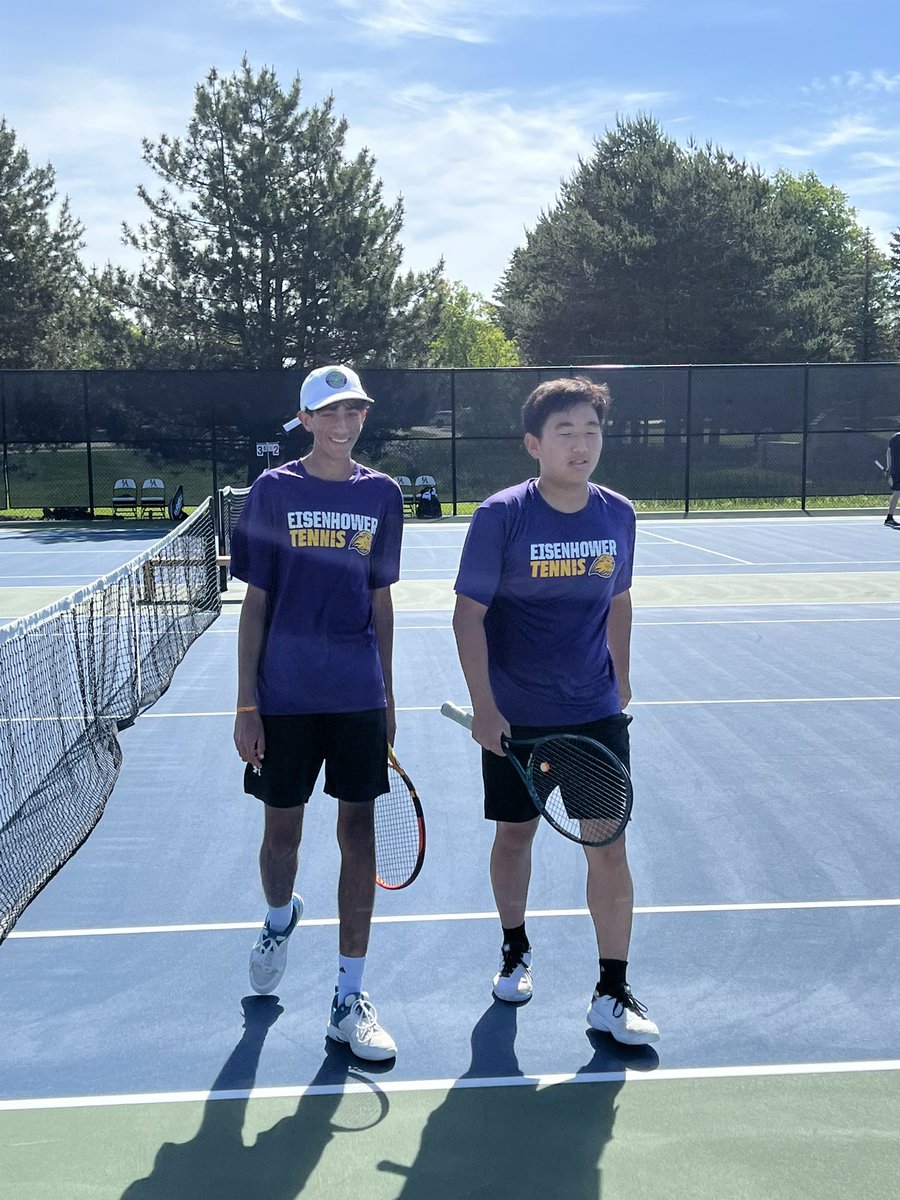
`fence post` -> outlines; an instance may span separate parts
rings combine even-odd
[[[693,367],[687,366],[687,375],[686,405],[685,414],[686,429],[685,446],[684,506],[684,516],[688,517],[690,510],[691,469],[692,421],[692,393]]]
[[[89,509],[92,519],[95,515],[95,504],[94,481],[92,457],[92,431],[89,399],[88,376],[87,371],[82,371],[82,382],[86,446],[87,470]]]
[[[451,470],[452,492],[452,512],[454,516],[458,515],[457,467],[456,450],[456,404],[455,381],[455,370],[451,368],[450,373],[451,432]]]
[[[808,419],[810,364],[806,363],[804,367],[801,454],[801,511],[805,513],[807,509],[807,475],[808,453]]]
[[[5,395],[5,377],[0,373],[0,437],[2,437],[2,461],[4,504],[5,510],[10,510],[11,506],[9,485],[8,452]]]
[[[216,512],[216,500],[219,492],[218,483],[218,457],[217,434],[217,393],[213,398],[211,412],[211,443],[212,465],[212,483],[213,511]]]

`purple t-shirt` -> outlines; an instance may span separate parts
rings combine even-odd
[[[403,521],[401,490],[391,478],[358,463],[349,481],[329,481],[310,475],[298,460],[265,472],[254,483],[232,537],[231,574],[268,593],[267,627],[257,678],[257,703],[261,713],[272,715],[361,711],[387,705],[375,627],[371,591],[391,585],[398,580]]]
[[[454,590],[488,608],[485,623],[491,684],[497,706],[510,723],[530,726],[578,724],[620,712],[618,686],[607,642],[607,625],[611,599],[631,586],[636,517],[630,500],[591,483],[588,504],[577,513],[562,513],[548,505],[532,479],[488,497],[475,512],[467,537]]]

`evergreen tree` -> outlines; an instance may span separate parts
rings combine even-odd
[[[890,329],[890,352],[893,359],[900,359],[900,227],[891,234],[889,246],[888,259],[889,312],[888,317]]]
[[[875,244],[869,228],[856,235],[852,249],[849,266],[842,284],[845,308],[844,342],[847,360],[861,362],[887,360],[893,357],[896,346],[892,322],[893,308],[890,259]]]
[[[516,339],[529,362],[577,362],[592,358],[630,362],[705,362],[772,361],[825,357],[828,352],[828,280],[811,232],[794,218],[789,203],[761,172],[712,145],[680,147],[648,116],[622,120],[596,144],[594,152],[562,186],[558,203],[544,214],[513,257],[497,291],[505,332]]]
[[[18,144],[14,130],[0,117],[0,366],[10,368],[64,367],[70,364],[84,314],[85,297],[89,287],[78,255],[83,227],[72,215],[65,198],[54,215],[55,175],[52,166],[32,167],[26,150]]]
[[[367,149],[351,158],[345,154],[347,121],[335,117],[333,99],[302,111],[299,78],[284,92],[270,68],[255,74],[245,58],[239,71],[225,79],[212,69],[196,90],[194,113],[184,139],[163,135],[156,144],[144,140],[144,158],[162,180],[165,188],[154,197],[143,187],[138,192],[151,213],[147,223],[124,235],[144,256],[143,267],[133,282],[120,273],[115,290],[120,302],[132,306],[155,361],[164,365],[272,367],[348,359],[356,363],[405,363],[424,351],[433,336],[439,307],[436,287],[442,265],[422,274],[400,274],[402,201],[386,204]]]

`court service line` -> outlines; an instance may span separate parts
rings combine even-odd
[[[900,695],[878,695],[874,696],[852,696],[709,699],[695,699],[631,701],[630,708],[647,707],[726,706],[757,705],[862,703],[900,702]],[[234,709],[216,711],[162,712],[147,711],[140,714],[140,720],[192,719],[199,718],[234,718]],[[44,716],[10,717],[0,718],[0,724],[26,724],[42,722],[56,722],[63,720],[81,722],[85,721],[85,713],[75,713]],[[420,713],[441,712],[440,706],[435,705],[419,706],[397,706],[396,711],[402,713],[422,712]]]
[[[758,565],[751,561],[721,552],[713,550],[677,539],[653,532],[645,529],[647,536],[653,537],[669,544],[675,544],[694,549],[702,553],[710,554],[719,557],[724,558],[743,565],[753,566]]]
[[[632,701],[629,707],[667,707],[717,705],[812,704],[886,702],[900,701],[900,695],[795,697],[715,699],[693,699]],[[141,720],[188,718],[222,718],[234,716],[234,709],[217,711],[203,711],[158,713],[150,711],[141,714]],[[434,705],[397,706],[396,712],[440,712],[440,706]],[[58,718],[41,718],[53,720]]]
[[[900,1070],[900,1060],[885,1059],[839,1062],[742,1065],[722,1067],[669,1068],[656,1069],[626,1068],[616,1071],[477,1078],[471,1077],[417,1080],[394,1080],[302,1085],[225,1090],[212,1092],[208,1090],[0,1100],[0,1112],[51,1110],[237,1100],[289,1099],[320,1096],[385,1094],[513,1087],[539,1088],[570,1084],[673,1082],[677,1081],[893,1072]]]
[[[711,914],[738,912],[795,911],[900,907],[900,898],[764,902],[650,906],[635,906],[634,915]],[[158,934],[228,932],[259,929],[259,919],[252,921],[168,925],[25,931],[13,931],[7,935],[7,940],[39,940],[65,938]],[[391,925],[462,921],[496,920],[496,911],[372,916],[373,923]],[[590,915],[587,908],[527,910],[527,919],[586,917]],[[298,924],[304,927],[331,927],[339,925],[339,917],[302,918]]]
[[[633,621],[633,627],[678,626],[736,625],[830,623],[857,622],[900,622],[900,617],[885,617],[856,617],[744,619],[745,618],[714,620],[661,621]],[[452,623],[438,624],[415,625],[396,622],[394,632],[407,631],[452,630]],[[214,627],[206,632],[206,635],[215,634],[222,636],[234,637],[237,633],[236,627],[231,629],[218,629]]]

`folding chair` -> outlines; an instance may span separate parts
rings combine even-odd
[[[137,487],[134,479],[124,478],[116,480],[113,488],[112,505],[114,516],[121,512],[126,514],[129,510],[137,517]]]
[[[403,499],[403,506],[404,512],[408,510],[410,515],[414,515],[416,504],[416,492],[413,486],[412,480],[406,476],[397,476],[393,477],[400,487]]]
[[[155,513],[166,516],[165,488],[162,480],[158,478],[149,478],[144,480],[141,488],[140,501],[141,515],[152,519]]]

